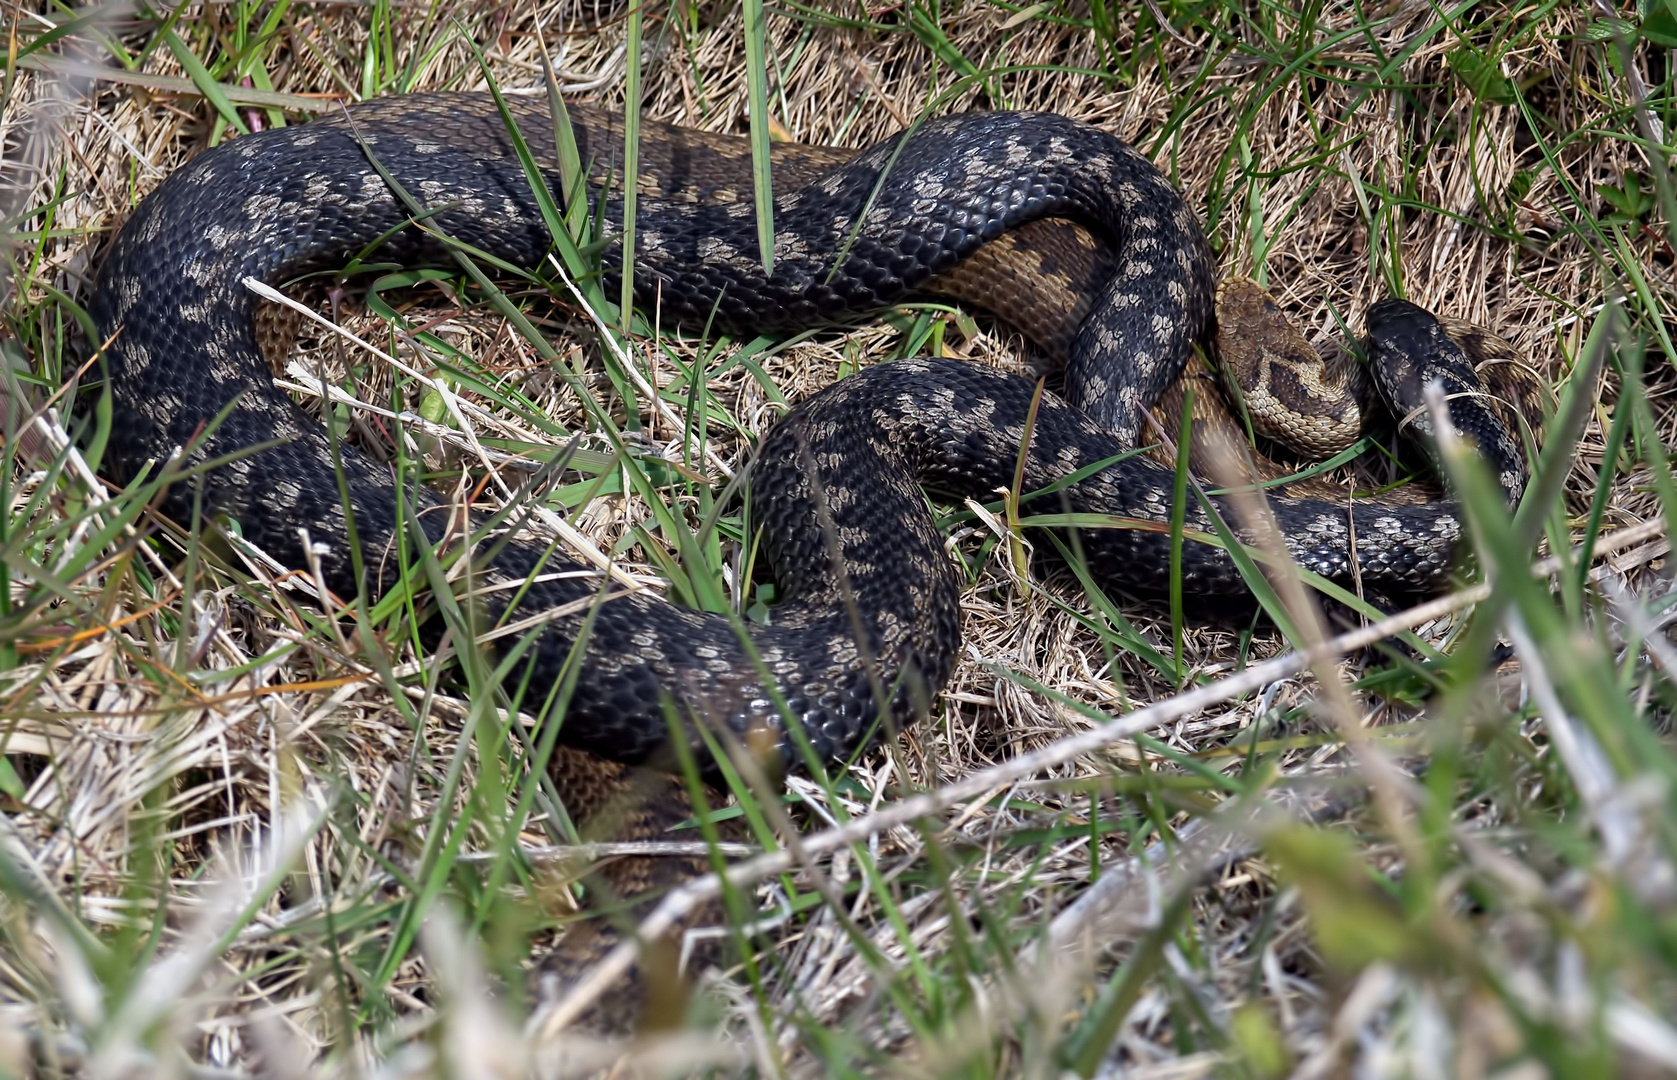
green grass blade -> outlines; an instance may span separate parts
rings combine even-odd
[[[763,0],[742,0],[746,54],[745,72],[748,88],[749,124],[755,209],[761,261],[765,274],[773,274],[774,237],[774,204],[770,155],[770,117],[768,99],[767,35],[764,16]]]

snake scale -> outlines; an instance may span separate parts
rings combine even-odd
[[[659,307],[663,326],[754,335],[848,322],[927,292],[972,296],[1066,355],[1066,401],[1046,395],[1033,417],[1035,381],[956,361],[919,359],[879,364],[799,403],[764,440],[752,468],[749,512],[781,602],[743,637],[736,622],[639,594],[613,596],[585,615],[602,586],[582,564],[525,539],[506,543],[474,579],[494,618],[527,581],[516,615],[555,612],[527,657],[536,686],[556,679],[586,617],[593,619],[560,740],[622,762],[646,761],[667,741],[667,702],[688,719],[771,740],[793,761],[788,717],[826,760],[849,754],[878,722],[908,723],[948,678],[957,649],[958,580],[921,492],[985,499],[1010,486],[1028,428],[1023,490],[1041,490],[1137,444],[1145,411],[1175,378],[1212,321],[1213,261],[1191,209],[1151,163],[1115,136],[1056,115],[997,112],[936,117],[862,152],[777,149],[774,275],[762,273],[751,204],[721,181],[719,138],[649,124],[634,266],[636,302]],[[376,242],[380,262],[448,263],[439,234],[521,267],[539,267],[553,246],[501,119],[487,95],[446,94],[380,99],[313,123],[243,136],[184,165],[141,202],[111,245],[91,308],[117,408],[105,462],[116,481],[128,482],[183,451],[185,462],[226,461],[163,494],[162,511],[184,521],[198,508],[238,519],[244,536],[287,566],[306,566],[302,530],[317,544],[327,586],[345,597],[392,580],[402,494],[426,540],[441,544],[460,524],[433,494],[398,486],[391,470],[345,445],[340,455],[368,579],[358,581],[331,447],[321,427],[274,386],[255,331],[256,300],[243,279],[279,282],[342,266]],[[1449,502],[1359,505],[1283,494],[1271,501],[1291,556],[1309,571],[1378,588],[1426,590],[1449,572],[1463,527]],[[1415,410],[1425,377],[1457,378],[1463,357],[1432,316],[1399,300],[1369,311],[1369,332],[1394,412]],[[1133,455],[1062,487],[1052,509],[1162,524],[1172,505],[1173,473]],[[1171,560],[1168,531],[1133,527],[1084,530],[1079,542],[1094,574],[1135,591],[1163,589]],[[1187,544],[1182,567],[1190,594],[1240,593],[1245,588],[1232,560],[1214,545]],[[621,131],[605,114],[576,109],[572,125],[596,181],[611,175]],[[601,259],[609,296],[617,287],[621,198],[596,186],[606,242]],[[540,106],[518,105],[518,119],[539,153],[552,144],[552,121]],[[1061,279],[1099,278],[1099,290],[1016,281],[1020,258]],[[372,159],[429,211],[421,230]],[[1452,400],[1453,418],[1487,444],[1500,437]],[[1073,242],[1042,223],[1070,221],[1100,244]],[[1211,522],[1190,503],[1187,528],[1211,532]],[[1524,477],[1504,476],[1513,497]]]

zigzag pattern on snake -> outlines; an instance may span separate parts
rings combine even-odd
[[[539,267],[552,246],[530,189],[487,98],[447,95],[373,102],[343,119],[245,136],[182,167],[141,204],[113,243],[92,308],[117,405],[106,462],[126,482],[188,445],[190,462],[233,456],[192,484],[173,484],[162,508],[180,520],[201,507],[238,518],[245,536],[287,565],[305,566],[299,530],[329,547],[322,560],[328,586],[345,596],[357,591],[331,449],[323,430],[273,385],[253,327],[256,303],[243,278],[277,282],[343,263],[386,234],[380,260],[447,262],[436,232],[523,267]],[[782,600],[745,641],[733,621],[641,595],[613,596],[596,610],[561,739],[620,761],[642,761],[666,741],[665,701],[740,735],[768,732],[795,761],[782,717],[794,719],[823,758],[848,754],[880,719],[903,724],[945,683],[957,649],[957,579],[920,490],[985,500],[1011,482],[1033,404],[1033,381],[957,362],[913,359],[867,369],[802,402],[766,437],[751,474],[750,518]],[[640,203],[634,285],[639,304],[660,304],[663,325],[752,333],[785,331],[861,318],[931,287],[1003,233],[1043,218],[1071,218],[1111,244],[1113,274],[1070,344],[1067,403],[1048,396],[1032,422],[1023,489],[1043,489],[1136,443],[1144,410],[1177,375],[1211,319],[1212,260],[1190,209],[1152,164],[1114,136],[1053,114],[979,113],[933,119],[776,194],[775,274],[763,277],[749,203],[710,205],[646,196]],[[1360,508],[1318,499],[1277,497],[1272,503],[1291,554],[1307,571],[1375,586],[1425,590],[1447,574],[1462,527],[1448,503]],[[537,686],[556,679],[601,583],[579,563],[530,541],[508,543],[476,579],[493,615],[534,575],[517,615],[570,609],[550,622],[529,653]],[[1174,476],[1143,457],[1128,457],[1064,488],[1051,509],[1167,522]],[[390,469],[343,447],[355,527],[374,588],[390,578],[400,543],[398,487]],[[1079,540],[1093,572],[1130,589],[1162,589],[1171,559],[1169,534],[1155,528],[1085,530]],[[1373,336],[1397,350],[1399,371],[1454,348],[1428,315],[1396,301],[1370,319]],[[1214,546],[1188,544],[1182,570],[1193,593],[1243,592],[1233,561]],[[413,487],[403,493],[432,544],[448,536],[451,516],[433,495]],[[421,231],[368,158],[372,156],[432,213]],[[597,172],[610,171],[610,134],[578,127]],[[621,201],[599,192],[608,238],[620,230]],[[697,150],[665,146],[666,169],[680,171]],[[618,266],[615,241],[601,256],[610,292]],[[1190,504],[1187,528],[1211,532],[1211,521]]]

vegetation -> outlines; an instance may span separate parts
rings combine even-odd
[[[689,4],[617,10],[579,0],[490,6],[449,0],[331,6],[238,0],[217,5],[9,8],[0,217],[8,229],[0,486],[0,1070],[13,1075],[503,1075],[592,1071],[628,1050],[642,1070],[683,1074],[1007,1076],[1654,1075],[1677,1071],[1677,801],[1666,524],[1675,519],[1672,138],[1677,7],[1642,5],[1200,2]],[[383,601],[341,613],[213,522],[169,523],[148,512],[158,478],[116,490],[98,479],[109,415],[83,310],[100,246],[146,190],[204,145],[337,108],[337,100],[442,87],[547,94],[547,72],[566,94],[715,130],[858,147],[923,115],[984,106],[1057,110],[1116,130],[1158,160],[1201,211],[1225,271],[1259,275],[1314,339],[1344,349],[1368,304],[1390,293],[1493,328],[1525,349],[1560,401],[1529,497],[1511,518],[1462,450],[1445,460],[1472,518],[1480,581],[1355,638],[1325,641],[1283,575],[1269,620],[1207,625],[1186,605],[1135,606],[1044,564],[1021,577],[1015,506],[941,508],[965,577],[963,661],[929,721],[823,784],[793,777],[782,798],[741,790],[755,855],[734,865],[728,932],[752,957],[683,1002],[684,1023],[626,1046],[589,1039],[538,1008],[527,973],[575,917],[579,840],[541,772],[540,710],[480,659],[424,655],[410,622],[427,567]],[[928,303],[855,330],[779,341],[682,341],[630,320],[587,274],[587,221],[571,219],[563,274],[496,285],[463,271],[392,273],[312,286],[316,302],[281,380],[345,438],[414,459],[438,485],[489,507],[528,497],[567,547],[683,604],[761,614],[733,480],[785,405],[865,364],[934,352],[1025,370],[1031,351],[1004,327]],[[1380,459],[1353,473],[1365,489],[1403,475]],[[653,919],[717,884],[675,894]]]

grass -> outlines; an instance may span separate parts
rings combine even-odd
[[[1334,349],[1388,291],[1490,326],[1526,349],[1563,401],[1530,497],[1511,520],[1467,459],[1447,454],[1489,583],[1401,619],[1408,651],[1321,646],[1296,587],[1279,577],[1269,600],[1280,624],[1212,625],[1087,589],[1076,568],[1021,579],[1014,521],[1035,514],[1030,501],[941,509],[965,577],[962,662],[922,725],[829,778],[737,792],[756,856],[734,864],[730,925],[755,948],[727,981],[683,1003],[686,1025],[629,1047],[647,1071],[981,1076],[1656,1075],[1677,1071],[1677,933],[1672,896],[1671,591],[1659,526],[1677,514],[1671,400],[1673,19],[1657,4],[1627,20],[1565,6],[1169,3],[802,5],[751,7],[681,5],[596,20],[577,7],[377,3],[356,10],[238,3],[143,14],[9,9],[0,217],[11,231],[4,359],[7,468],[0,479],[0,1069],[15,1075],[176,1069],[195,1075],[584,1072],[626,1049],[544,1029],[525,975],[572,916],[575,832],[541,767],[552,747],[532,719],[555,709],[472,649],[446,664],[418,649],[411,618],[445,567],[415,551],[403,588],[329,620],[310,583],[216,537],[147,514],[159,477],[116,491],[95,481],[107,415],[79,306],[103,231],[193,149],[331,108],[325,97],[497,84],[540,93],[546,65],[577,95],[712,129],[859,146],[921,116],[977,106],[1054,109],[1105,125],[1144,147],[1200,208],[1225,270],[1261,273],[1309,335]],[[692,605],[753,613],[752,539],[728,486],[783,406],[861,365],[927,350],[1023,369],[1028,351],[1007,329],[927,304],[857,331],[781,341],[681,341],[629,322],[587,273],[586,222],[555,220],[570,282],[500,281],[467,270],[382,277],[333,312],[367,347],[309,325],[286,378],[341,436],[391,449],[431,479],[531,513],[567,549]],[[721,887],[713,881],[665,898],[655,921]],[[1359,474],[1366,487],[1398,475],[1378,461]]]

